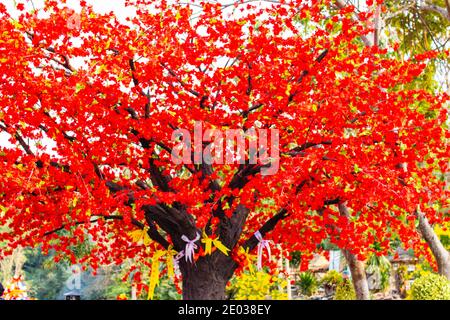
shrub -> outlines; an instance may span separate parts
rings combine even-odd
[[[323,277],[320,282],[323,287],[324,287],[325,291],[326,294],[329,295],[334,293],[338,285],[343,282],[343,278],[341,274],[338,271],[334,270],[329,270]]]
[[[353,285],[351,281],[347,279],[345,279],[337,286],[334,298],[334,300],[356,300],[356,296]]]
[[[366,271],[370,274],[378,274],[379,276],[380,282],[378,287],[381,291],[385,291],[389,288],[391,272],[391,265],[388,259],[384,256],[377,256],[376,254],[372,254],[369,258],[366,264]]]
[[[425,273],[414,281],[411,287],[410,295],[410,299],[415,300],[450,300],[450,282],[443,276],[437,274],[431,273]]]
[[[408,273],[407,266],[403,265],[400,265],[397,269],[395,276],[396,288],[401,298],[406,298],[407,294],[406,285],[406,280],[407,282],[409,276]]]
[[[265,271],[251,272],[246,271],[233,279],[227,289],[230,299],[239,300],[263,300],[267,299],[278,300],[287,300],[287,295],[285,289],[287,285],[287,281],[277,275],[271,275]]]
[[[298,280],[297,284],[301,293],[307,296],[309,296],[313,295],[316,291],[318,286],[318,282],[314,275],[310,272],[304,272],[300,274],[299,282]]]

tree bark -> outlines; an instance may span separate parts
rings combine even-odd
[[[364,263],[358,260],[356,256],[348,250],[344,249],[343,253],[351,272],[352,277],[352,281],[355,291],[357,300],[370,300],[370,295],[368,283],[365,271]],[[348,218],[350,215],[349,211],[347,207],[344,203],[340,203],[338,206],[340,214]]]
[[[216,251],[210,256],[201,257],[194,263],[187,262],[183,260],[180,263],[180,268],[182,273],[183,297],[184,300],[226,300],[226,286],[232,275],[235,269],[235,262],[230,258]]]
[[[438,272],[445,277],[450,280],[450,254],[445,248],[429,223],[428,220],[423,213],[418,210],[417,209],[415,213],[418,218],[419,222],[418,228],[422,236],[429,246],[436,260],[438,267]]]
[[[343,250],[343,254],[346,260],[351,272],[352,277],[352,281],[355,291],[357,300],[370,300],[370,295],[368,283],[365,271],[364,263],[358,260],[356,256],[347,250]]]

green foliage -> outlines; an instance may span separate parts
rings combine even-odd
[[[154,296],[154,300],[181,300],[182,296],[177,291],[175,285],[171,279],[169,279],[166,275],[162,277],[161,276],[159,285],[156,287]]]
[[[450,281],[443,276],[437,274],[431,273],[424,273],[421,277],[417,278],[413,283],[411,287],[410,294],[409,298],[413,300],[450,300]]]
[[[383,16],[385,24],[384,31],[386,37],[383,39],[382,44],[384,46],[388,43],[397,42],[400,44],[399,48],[392,53],[399,59],[415,59],[415,55],[424,53],[430,50],[437,50],[441,52],[437,57],[428,61],[424,72],[412,82],[404,86],[407,88],[414,88],[433,92],[437,90],[444,90],[449,84],[447,75],[450,71],[449,56],[443,52],[449,48],[448,41],[450,34],[450,22],[443,13],[447,12],[445,0],[433,0],[431,4],[414,5],[414,2],[406,3],[396,0],[387,0],[383,3],[387,6],[387,11]],[[436,116],[435,112],[429,111],[426,105],[420,105],[420,112],[431,118]],[[428,10],[432,5],[436,8],[440,8],[440,10]]]
[[[105,289],[104,298],[108,300],[116,300],[119,295],[124,294],[129,298],[127,299],[131,299],[131,292],[132,290],[130,281],[122,281],[122,280],[119,275],[117,275],[112,278],[113,283]]]
[[[105,266],[98,269],[95,275],[89,270],[82,273],[81,281],[82,293],[82,299],[91,300],[95,300],[116,299],[117,296],[112,294],[111,290],[115,288],[126,287],[130,285],[122,282],[118,275],[119,273],[120,267],[114,266]]]
[[[450,250],[450,223],[446,223],[448,224],[440,225],[435,225],[435,227],[434,228],[436,233],[439,237],[441,242],[447,250]],[[444,178],[445,180],[445,176],[444,174]]]
[[[409,277],[408,273],[408,269],[406,265],[399,265],[396,272],[396,279],[399,292],[400,296],[403,298],[405,298],[407,294],[406,289],[406,281],[407,281]]]
[[[293,266],[295,268],[299,266],[301,261],[301,252],[299,251],[294,251],[290,253],[291,260],[290,261],[291,266]]]
[[[376,254],[372,254],[367,261],[366,266],[366,271],[370,274],[379,273],[381,282],[380,284],[381,290],[384,291],[389,287],[389,283],[391,272],[391,265],[388,259],[384,256],[377,256]]]
[[[444,235],[440,237],[441,242],[447,250],[450,250],[450,236],[446,235]]]
[[[300,274],[299,280],[297,283],[301,293],[307,296],[309,296],[313,295],[316,291],[318,286],[318,282],[315,276],[310,272],[304,272]]]
[[[133,266],[139,265],[139,270],[144,276],[141,283],[149,283],[150,268],[141,264],[133,258],[124,262],[118,270],[115,269],[108,272],[103,272],[103,275],[99,275],[100,279],[95,282],[91,282],[88,286],[93,298],[95,294],[101,299],[115,300],[120,295],[125,295],[129,300],[131,298],[132,287],[130,279],[130,275],[124,279],[130,267]],[[159,284],[155,288],[153,300],[180,300],[181,296],[177,291],[174,282],[166,275],[162,275],[159,280]],[[136,298],[139,300],[146,299],[148,294],[146,290],[142,290]]]
[[[63,298],[62,294],[66,289],[66,282],[70,275],[68,265],[65,261],[54,262],[54,254],[44,255],[40,249],[27,249],[26,254],[26,261],[23,268],[27,285],[29,289],[29,296],[42,300],[54,300]],[[120,294],[124,294],[130,299],[132,290],[130,281],[122,281],[130,266],[137,263],[135,260],[126,261],[120,266],[105,266],[98,269],[96,275],[92,274],[91,270],[83,272],[81,276],[82,299],[91,300],[115,300]],[[178,293],[172,280],[165,276],[161,276],[160,283],[156,288],[154,298],[156,300],[178,300],[182,298]],[[147,295],[144,291],[137,299],[146,299]],[[149,274],[149,270],[142,266],[144,274]],[[149,281],[145,277],[145,281]]]
[[[334,296],[334,300],[356,300],[356,294],[352,283],[349,279],[345,279],[337,286],[336,291]]]
[[[286,280],[277,275],[271,275],[264,271],[252,272],[247,271],[232,279],[227,289],[228,294],[231,299],[238,300],[264,300],[268,299],[277,300],[287,300],[287,294],[285,291],[287,284]]]
[[[424,10],[420,7],[412,6],[404,6],[398,0],[385,1],[388,9],[385,19],[386,25],[395,30],[402,43],[401,49],[406,52],[422,52],[437,47],[439,48],[443,45],[441,39],[445,39],[448,33],[447,29],[450,25],[449,21],[442,15],[434,11],[428,10]],[[442,3],[437,5],[445,10],[446,5]]]
[[[58,296],[64,287],[69,275],[66,270],[66,265],[63,263],[54,263],[52,255],[45,256],[39,248],[35,249],[28,249],[25,254],[26,258],[23,268],[27,282],[30,296],[39,300],[54,300],[58,298]]]
[[[323,277],[320,281],[321,285],[322,285],[329,288],[333,290],[335,290],[339,284],[343,282],[344,278],[343,280],[342,274],[335,270],[329,270]]]

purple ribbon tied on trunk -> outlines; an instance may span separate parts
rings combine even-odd
[[[178,269],[179,269],[179,261],[183,256],[184,258],[184,250],[181,251],[175,256],[174,261],[174,267]]]
[[[259,231],[256,231],[254,235],[259,242],[258,244],[257,251],[257,266],[258,270],[261,270],[262,268],[262,257],[264,248],[267,250],[269,261],[271,257],[270,240],[266,240],[264,239]]]
[[[184,250],[186,261],[193,262],[193,259],[195,251],[198,247],[198,246],[194,243],[200,239],[200,234],[197,232],[196,238],[192,240],[190,240],[187,236],[183,235],[182,235],[181,239],[186,242],[185,250]]]

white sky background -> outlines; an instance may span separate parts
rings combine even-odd
[[[105,13],[113,11],[122,22],[127,16],[131,16],[135,14],[135,10],[131,7],[125,8],[125,0],[86,0],[86,3],[93,6],[94,10],[99,13]],[[15,9],[16,5],[16,0],[1,0],[1,2],[5,4],[8,11],[13,17],[17,17],[18,11]],[[33,10],[33,4],[36,9],[42,8],[45,0],[26,0],[25,5],[25,10]],[[74,9],[75,11],[80,12],[82,7],[79,4],[80,0],[67,0],[67,6]]]
[[[102,13],[114,12],[120,22],[125,23],[125,18],[135,16],[136,10],[131,7],[125,7],[125,0],[85,0],[88,5],[92,5],[95,12]],[[18,17],[18,12],[16,9],[16,0],[0,0],[6,7],[9,13],[14,17]],[[44,0],[21,0],[25,2],[25,10],[33,10],[33,4],[35,9],[43,8]],[[81,7],[79,4],[80,0],[67,0],[67,6],[73,9],[77,12],[81,12]],[[260,1],[254,0],[251,4],[257,4],[259,8],[270,5],[271,3],[276,1],[271,0],[263,1],[265,0]],[[226,5],[236,2],[235,0],[209,0],[210,2],[219,3]],[[173,3],[182,3],[186,4],[191,3],[195,4],[196,1],[188,0],[172,0]]]

